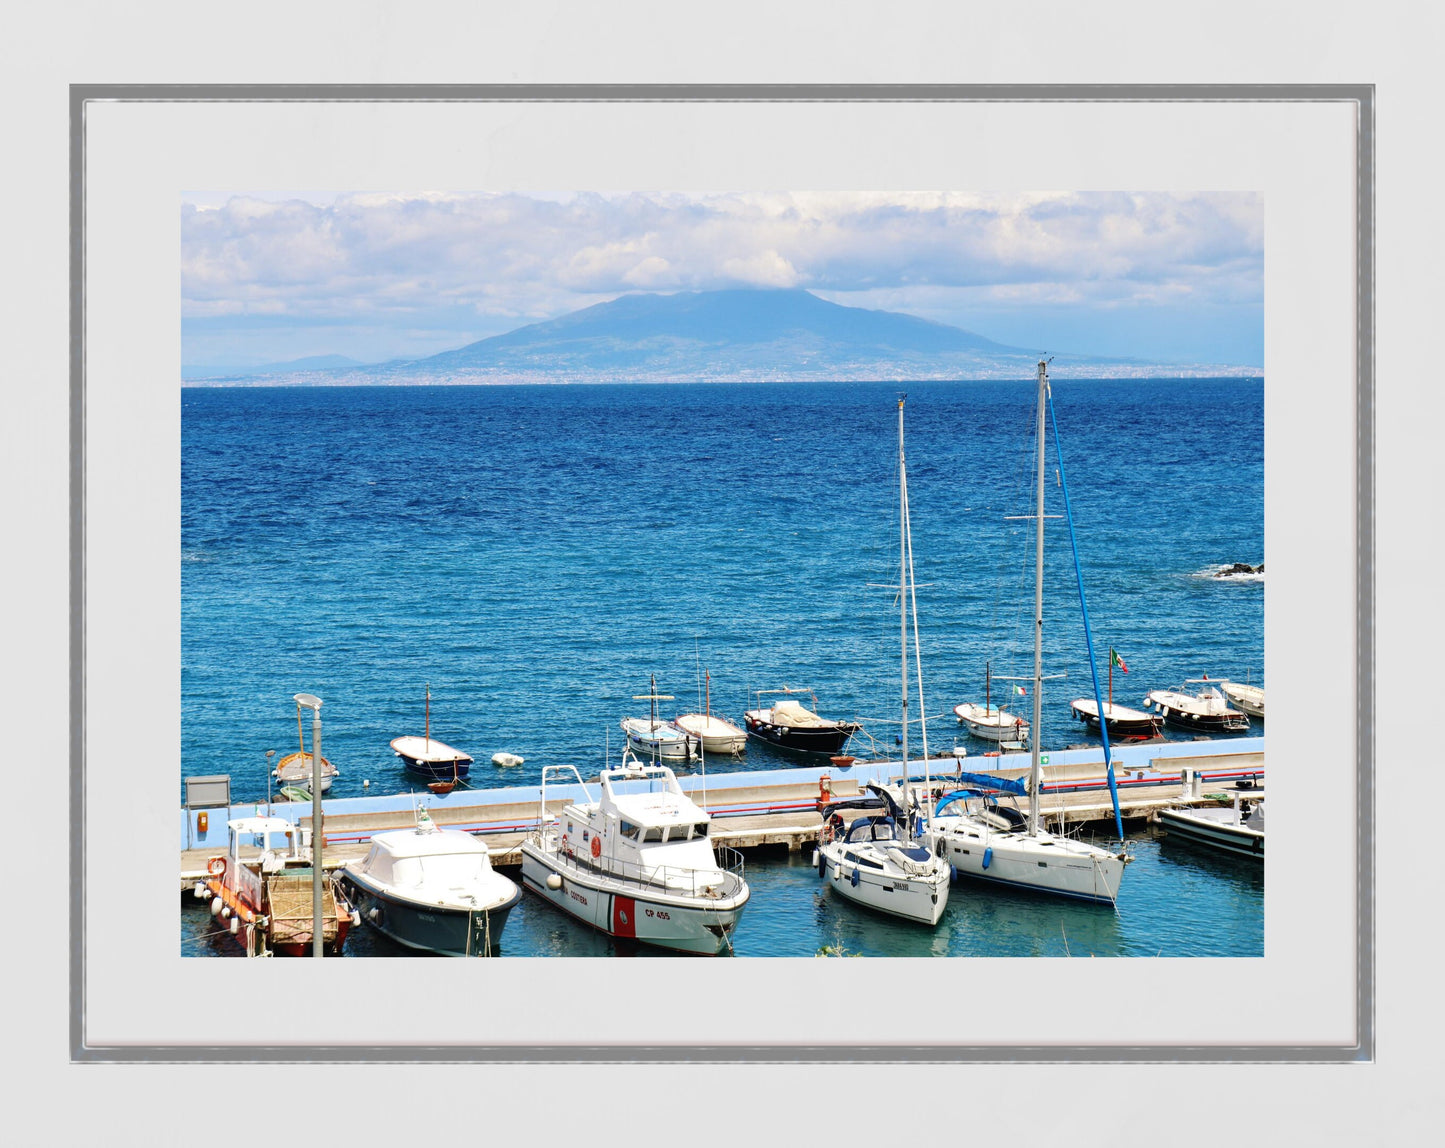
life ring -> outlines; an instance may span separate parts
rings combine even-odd
[[[594,859],[600,857],[602,846],[600,836],[593,836],[591,843],[591,854]]]
[[[226,867],[226,859],[220,855],[209,859],[207,867],[210,873],[216,875],[223,873]]]

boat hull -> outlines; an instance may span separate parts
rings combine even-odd
[[[1198,844],[1230,853],[1263,861],[1265,850],[1264,833],[1233,822],[1234,810],[1174,810],[1166,809],[1159,812],[1159,823],[1170,837],[1177,836]],[[1208,817],[1208,813],[1219,813],[1225,817]]]
[[[934,829],[924,836],[926,843],[949,863],[960,878],[967,878],[1036,892],[1104,904],[1115,903],[1126,864],[1121,857],[1100,849],[1043,834],[1034,839],[1018,833],[993,833],[983,827],[965,825],[946,829]]]
[[[652,893],[639,883],[617,881],[528,841],[521,846],[523,886],[560,910],[610,936],[697,955],[715,955],[731,950],[730,937],[750,896],[745,884],[740,894],[730,898],[712,900],[701,897],[676,897]],[[549,887],[548,877],[559,877],[558,888]]]
[[[949,889],[949,873],[945,867],[933,875],[901,875],[879,870],[849,860],[846,845],[824,845],[815,854],[819,875],[831,892],[853,903],[874,911],[930,926],[936,925],[946,909]]]
[[[1220,683],[1220,689],[1239,710],[1252,717],[1264,718],[1264,695],[1263,688],[1241,683],[1225,681]]]
[[[1146,697],[1146,703],[1152,705],[1165,724],[1173,727],[1201,733],[1244,733],[1249,731],[1249,720],[1243,713],[1227,709],[1212,712],[1200,706],[1189,696],[1156,691]]]
[[[635,754],[647,759],[657,758],[661,760],[687,762],[697,756],[695,739],[679,733],[673,736],[657,736],[625,727],[627,742]]]
[[[420,904],[383,891],[366,883],[364,877],[345,872],[342,877],[343,886],[369,926],[407,948],[444,956],[460,957],[489,956],[499,941],[510,912],[521,899],[521,889],[517,887],[507,900],[490,908],[476,909]]]
[[[1142,740],[1159,736],[1163,719],[1156,715],[1105,703],[1105,717],[1110,738]],[[1079,699],[1071,703],[1071,712],[1076,719],[1084,723],[1091,729],[1098,730],[1100,725],[1097,703],[1089,699]]]
[[[837,754],[860,727],[853,723],[840,722],[818,727],[795,727],[776,725],[748,715],[746,719],[748,735],[780,748],[806,753],[830,755]]]
[[[739,754],[745,751],[747,738],[746,732],[716,718],[709,718],[705,715],[682,715],[673,723],[701,744],[703,750],[710,754]]]
[[[1027,739],[1029,731],[1029,723],[1019,716],[994,708],[989,709],[973,704],[956,706],[953,712],[973,737],[996,742],[1021,742]]]

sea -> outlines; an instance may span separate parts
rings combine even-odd
[[[909,751],[986,753],[956,721],[953,706],[990,697],[1032,717],[1035,379],[1012,381],[365,387],[190,387],[182,389],[182,775],[229,773],[235,803],[267,800],[270,762],[311,742],[310,713],[298,724],[295,693],[322,698],[323,753],[339,770],[330,797],[406,793],[418,787],[388,747],[394,737],[425,732],[474,756],[472,787],[536,784],[544,764],[575,764],[585,778],[620,756],[621,718],[711,710],[736,722],[771,689],[810,690],[820,714],[863,722],[848,751],[861,758],[896,757],[900,744],[899,404],[902,400],[923,700],[911,675]],[[1041,745],[1046,749],[1092,743],[1068,703],[1093,691],[1080,599],[1082,580],[1101,688],[1124,706],[1201,675],[1263,683],[1264,574],[1218,577],[1231,564],[1264,565],[1262,379],[1053,380],[1058,437],[1048,428]],[[749,855],[752,900],[734,937],[735,955],[1258,956],[1263,954],[1263,868],[1142,832],[1131,836],[1132,864],[1116,910],[958,884],[936,932],[880,918],[823,893],[806,856]],[[617,944],[525,897],[499,945],[500,955],[627,955]],[[223,956],[203,907],[182,900],[182,952]],[[753,741],[743,757],[709,770],[779,769],[803,760]],[[395,955],[398,948],[363,926],[346,945],[351,956]],[[492,766],[499,750],[523,757],[521,766]]]

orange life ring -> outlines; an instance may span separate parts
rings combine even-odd
[[[602,848],[600,836],[593,836],[591,843],[591,854],[594,859],[600,857]]]
[[[226,859],[220,855],[209,859],[207,867],[209,872],[216,875],[223,873],[226,867]]]

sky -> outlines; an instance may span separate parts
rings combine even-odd
[[[801,287],[838,304],[902,312],[967,329],[1001,343],[1081,354],[1261,367],[1263,363],[1263,202],[1256,193],[1056,192],[994,194],[949,192],[515,193],[290,191],[187,195],[182,202],[182,365],[245,368],[319,355],[344,355],[363,362],[422,357],[638,291],[665,293],[743,287]]]

